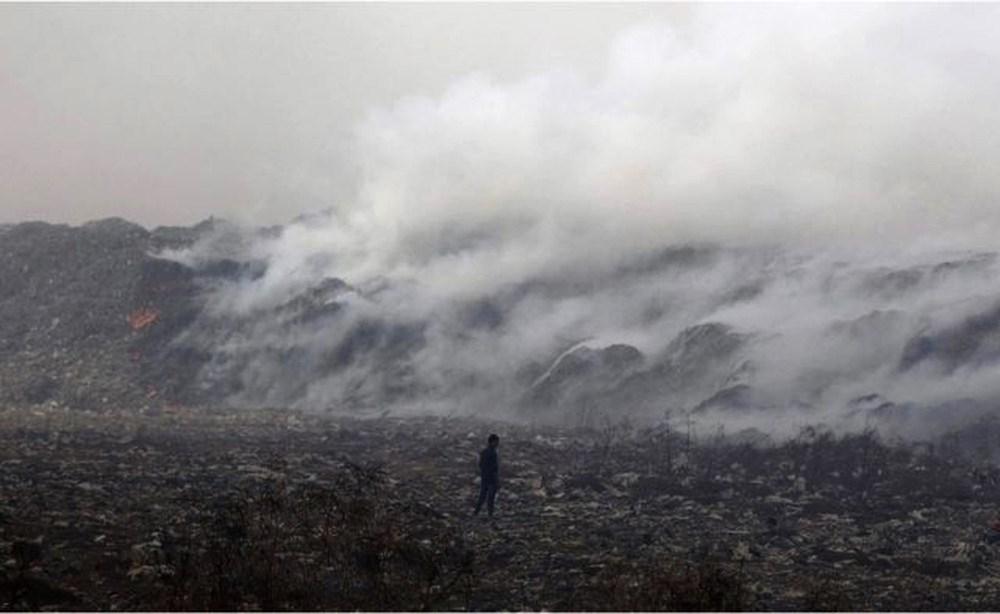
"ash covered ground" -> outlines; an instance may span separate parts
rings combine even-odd
[[[840,437],[810,428],[783,444],[720,433],[699,434],[610,424],[598,429],[538,428],[464,419],[423,418],[354,420],[283,411],[169,410],[151,414],[12,408],[0,412],[0,487],[0,552],[5,562],[0,604],[6,609],[413,609],[820,610],[826,609],[995,610],[1000,599],[1000,551],[987,528],[1000,507],[1000,472],[977,456],[998,443],[1000,423],[977,424],[978,452],[970,434],[956,434],[933,447],[886,443],[871,432]],[[487,432],[501,432],[502,483],[496,518],[470,517],[476,490],[476,456]]]

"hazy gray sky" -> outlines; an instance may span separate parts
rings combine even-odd
[[[682,5],[370,4],[243,5],[119,4],[85,5],[0,4],[0,223],[33,219],[74,222],[118,214],[147,225],[191,223],[212,214],[263,222],[283,221],[301,211],[331,205],[350,192],[351,131],[371,108],[390,106],[403,95],[440,96],[451,82],[472,72],[482,72],[504,83],[561,66],[595,78],[603,72],[609,44],[625,28],[652,20],[681,23],[690,9]]]

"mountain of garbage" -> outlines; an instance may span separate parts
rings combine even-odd
[[[191,227],[145,228],[118,218],[73,227],[37,222],[0,226],[0,403],[95,409],[182,406],[282,407],[351,413],[470,413],[585,424],[609,418],[662,419],[664,415],[719,416],[741,425],[780,430],[782,424],[824,421],[864,424],[889,420],[904,430],[924,428],[926,421],[965,421],[993,411],[1000,389],[992,375],[1000,361],[1000,299],[996,253],[970,252],[887,262],[839,260],[773,250],[692,246],[670,247],[606,270],[481,284],[477,290],[442,296],[426,291],[418,274],[337,277],[339,252],[314,245],[306,231],[314,221],[306,215],[285,226],[247,229],[213,218]],[[276,247],[305,246],[291,267]]]

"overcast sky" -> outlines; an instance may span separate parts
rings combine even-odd
[[[969,244],[972,227],[989,243],[1000,230],[1000,70],[1000,5],[942,4],[599,5],[359,4],[0,4],[0,223],[32,219],[74,222],[115,215],[149,225],[193,223],[213,214],[251,223],[281,223],[304,211],[330,207],[343,212],[353,235],[419,252],[446,234],[527,236],[526,229],[555,225],[571,238],[584,236],[571,227],[620,233],[625,244],[679,241],[858,236],[936,237],[945,229]]]
[[[351,131],[371,109],[388,107],[406,95],[440,96],[451,82],[476,71],[502,81],[518,80],[537,72],[561,68],[594,78],[603,71],[609,44],[623,29],[652,21],[682,24],[690,8],[679,5],[374,4],[300,5],[0,4],[0,223],[36,219],[76,223],[100,217],[123,216],[147,225],[193,223],[211,214],[267,223],[283,221],[302,211],[334,205],[351,191]]]

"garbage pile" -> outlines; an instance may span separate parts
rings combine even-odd
[[[246,228],[211,219],[194,226],[147,229],[117,218],[72,227],[34,222],[0,227],[0,405],[143,411],[171,406],[276,407],[360,415],[498,411],[521,419],[580,425],[623,416],[654,423],[666,411],[690,414],[706,423],[773,424],[822,421],[852,430],[871,424],[913,438],[961,427],[997,410],[991,371],[1000,361],[1000,313],[995,290],[1000,260],[994,253],[928,254],[916,261],[884,265],[874,262],[843,263],[706,246],[666,248],[608,271],[510,279],[504,284],[454,288],[448,279],[438,293],[419,271],[356,267],[327,228],[333,217],[302,219],[271,228]]]
[[[197,292],[192,274],[181,266],[152,256],[157,250],[188,245],[214,225],[211,220],[190,228],[158,228],[152,232],[116,217],[74,227],[33,222],[7,226],[0,236],[0,404],[66,406],[80,409],[126,407],[145,409],[184,391],[185,375],[172,372],[180,361],[165,353],[171,335],[193,317],[197,309]]]
[[[161,227],[150,231],[116,217],[75,227],[35,222],[4,226],[0,237],[0,405],[84,409],[150,411],[173,405],[287,406],[311,401],[306,392],[311,383],[355,371],[358,381],[356,396],[368,401],[406,395],[404,362],[421,341],[421,329],[357,317],[347,324],[342,339],[334,343],[315,333],[315,326],[339,315],[342,305],[338,297],[353,290],[342,280],[327,277],[261,312],[210,311],[214,290],[262,275],[262,264],[246,256],[239,243],[278,232],[277,228],[242,229],[214,218],[191,227]],[[171,256],[203,239],[212,245],[213,257],[189,264]],[[312,330],[313,344],[286,347],[285,339]],[[340,409],[354,409],[350,398],[344,398]],[[264,370],[273,372],[266,378],[258,377]],[[326,409],[325,405],[313,403],[311,408]]]

